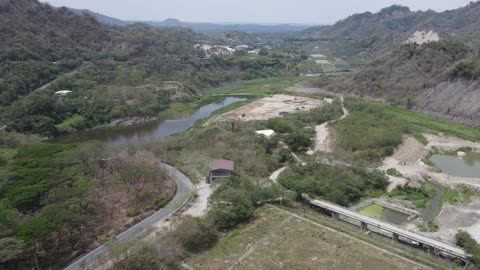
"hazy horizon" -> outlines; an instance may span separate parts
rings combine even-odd
[[[247,0],[228,3],[218,0],[206,0],[202,1],[184,0],[162,3],[152,0],[123,1],[115,0],[42,0],[54,6],[65,6],[78,9],[86,9],[112,17],[124,20],[141,21],[161,21],[169,18],[173,18],[188,22],[237,23],[248,23],[271,24],[285,23],[298,24],[331,24],[350,15],[367,11],[377,12],[381,9],[395,4],[407,6],[413,11],[430,9],[440,12],[445,10],[459,8],[468,4],[471,0],[427,0],[423,1],[413,0],[404,0],[392,1],[388,0],[370,1],[343,0],[334,2],[323,3],[313,0],[283,1],[267,0],[259,1]]]

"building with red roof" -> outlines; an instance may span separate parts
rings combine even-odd
[[[209,170],[209,183],[212,183],[212,181],[218,178],[224,178],[229,177],[231,176],[233,171],[234,171],[234,162],[229,160],[213,160],[211,164]]]

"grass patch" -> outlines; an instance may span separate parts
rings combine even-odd
[[[480,196],[480,192],[471,189],[464,185],[461,185],[457,187],[457,189],[461,196],[464,203],[470,203],[471,201],[471,197],[474,196]]]
[[[207,94],[208,96],[223,95],[235,95],[239,94],[254,95],[265,95],[279,93],[283,91],[288,87],[293,85],[297,83],[309,79],[305,77],[272,77],[270,78],[260,79],[242,82],[230,85],[224,86],[210,90]]]
[[[480,141],[480,128],[477,126],[471,126],[454,122],[447,120],[426,115],[405,109],[373,101],[364,101],[374,106],[380,107],[391,112],[410,123],[415,129],[416,133],[434,133],[441,132],[445,134],[473,141]],[[418,140],[423,143],[422,139]]]
[[[396,177],[403,177],[403,176],[397,169],[393,168],[390,168],[386,171],[388,175]]]
[[[437,232],[439,228],[433,221],[429,221],[425,224],[423,224],[419,226],[420,231],[425,232]]]
[[[69,118],[65,119],[62,123],[55,126],[60,133],[73,133],[79,130],[86,128],[86,122],[87,122],[85,117],[76,114]]]
[[[425,165],[436,168],[436,164],[431,160],[428,158],[423,158],[422,161]]]
[[[402,186],[398,187],[391,191],[388,195],[390,197],[398,197],[404,200],[410,201],[414,204],[416,208],[422,209],[426,208],[430,200],[435,194],[436,190],[434,185],[427,181],[423,181],[420,188],[411,187],[407,186],[403,187]]]
[[[378,219],[381,219],[382,215],[383,207],[379,205],[375,204],[372,204],[362,210],[359,212],[367,216]]]
[[[451,204],[455,204],[459,203],[463,201],[461,196],[458,190],[447,187],[443,189],[443,192],[441,197],[441,201],[444,202]]]
[[[380,161],[384,157],[389,156],[394,153],[394,148],[400,144],[402,140],[402,135],[408,132],[409,124],[404,120],[392,113],[380,107],[374,106],[367,102],[357,99],[348,98],[345,105],[350,110],[350,115],[344,119],[339,121],[334,124],[337,136],[336,140],[337,148],[336,156],[356,163],[365,162],[372,163]]]
[[[160,112],[157,116],[159,120],[178,118],[186,116],[194,112],[198,107],[197,103],[191,102],[175,102],[170,104],[168,108],[165,110]]]

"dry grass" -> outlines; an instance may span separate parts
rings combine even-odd
[[[422,267],[407,260],[375,248],[353,239],[308,222],[299,218],[269,207],[265,207],[258,210],[257,217],[253,222],[236,229],[225,236],[213,249],[192,258],[187,262],[193,269],[343,269],[423,269]]]
[[[112,158],[108,160],[105,167],[99,166],[96,171],[96,184],[94,193],[99,205],[97,209],[95,218],[89,222],[89,227],[95,228],[96,235],[102,235],[101,242],[118,233],[124,230],[132,224],[136,223],[150,215],[156,210],[152,203],[156,196],[162,196],[167,203],[175,193],[176,187],[173,180],[164,176],[162,172],[158,169],[157,174],[144,176],[140,174],[138,179],[132,179],[132,183],[126,184],[120,180],[118,175],[128,167],[137,164],[147,165],[153,168],[161,168],[159,162],[152,153],[144,151],[138,151],[133,154],[129,154],[124,149],[116,153],[111,153]]]

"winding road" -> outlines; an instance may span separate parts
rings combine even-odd
[[[100,258],[108,255],[110,251],[121,242],[129,241],[137,236],[141,233],[146,231],[151,228],[156,224],[168,218],[184,206],[188,202],[191,197],[192,184],[191,180],[173,166],[166,164],[161,164],[162,167],[167,175],[175,180],[177,189],[174,198],[163,208],[125,231],[114,237],[112,241],[98,247],[75,261],[65,268],[65,270],[79,270],[86,269],[94,264]]]

